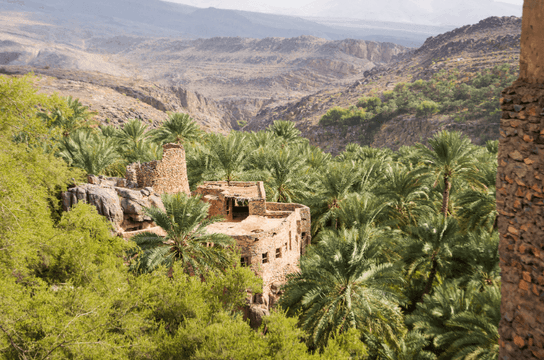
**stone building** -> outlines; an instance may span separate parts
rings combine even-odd
[[[299,258],[311,241],[310,230],[310,209],[303,205],[266,202],[265,190],[262,182],[233,182],[217,181],[206,182],[194,191],[193,195],[201,196],[202,200],[210,204],[209,216],[221,216],[225,220],[210,225],[207,231],[227,234],[234,238],[241,253],[240,264],[251,268],[263,281],[263,295],[251,295],[247,314],[255,327],[259,323],[254,314],[266,314],[280,296],[279,288],[285,282],[287,274],[297,271]],[[72,188],[63,194],[63,206],[66,211],[80,201],[84,201],[95,206],[99,213],[107,217],[115,226],[119,235],[127,239],[140,232],[148,231],[164,235],[164,231],[155,225],[145,213],[144,208],[152,206],[163,207],[160,194],[183,192],[190,195],[184,149],[180,144],[165,144],[163,148],[163,159],[145,163],[134,163],[127,166],[126,178],[111,178],[91,175],[87,178],[89,183]]]
[[[160,229],[156,228],[150,218],[145,213],[144,208],[153,206],[158,207],[164,207],[159,194],[183,192],[190,195],[186,165],[185,152],[182,146],[178,144],[164,144],[163,149],[163,159],[144,163],[134,163],[127,166],[126,177],[122,178],[88,175],[88,183],[71,188],[62,195],[64,211],[66,211],[79,202],[83,201],[96,207],[99,213],[108,218],[113,224],[118,234],[126,238],[142,231],[154,231],[162,234]]]
[[[499,156],[499,164],[497,176],[497,193],[498,227],[500,235],[499,251],[502,282],[501,319],[499,326],[500,359],[544,359],[544,142],[544,0],[525,0],[523,8],[520,65],[520,77],[513,85],[503,91],[501,100],[502,116],[500,125]]]
[[[267,310],[279,299],[279,286],[285,283],[287,274],[297,271],[299,258],[311,241],[310,230],[310,209],[304,205],[266,202],[265,190],[262,182],[234,182],[219,181],[215,182],[206,182],[198,187],[193,193],[202,196],[202,200],[210,204],[209,216],[222,216],[224,221],[212,224],[207,228],[209,232],[226,234],[232,236],[236,241],[241,253],[241,266],[250,266],[257,275],[263,279],[263,294],[252,296],[251,303]]]

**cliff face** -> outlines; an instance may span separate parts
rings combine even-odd
[[[501,290],[501,320],[499,325],[500,345],[499,358],[520,359],[544,358],[544,252],[544,187],[544,72],[541,65],[544,52],[544,3],[538,1],[526,0],[524,5],[521,41],[520,77],[513,85],[503,91],[499,146],[499,164],[497,176],[497,199],[500,262],[502,283]]]

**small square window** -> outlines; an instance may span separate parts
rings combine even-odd
[[[277,248],[276,251],[276,258],[281,258],[282,254],[281,252],[281,248]]]
[[[263,253],[262,256],[262,263],[265,264],[263,263],[268,263],[268,253]]]
[[[241,265],[242,267],[246,267],[249,266],[249,258],[247,257],[241,257]]]

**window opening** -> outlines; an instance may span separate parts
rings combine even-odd
[[[282,256],[281,252],[281,248],[277,248],[276,251],[276,258],[281,258]]]
[[[262,263],[265,264],[263,263],[268,263],[268,253],[263,253],[262,256]]]
[[[241,257],[241,266],[244,267],[249,266],[249,258],[247,257]]]
[[[237,200],[233,199],[233,219],[238,219],[242,220],[248,217],[249,215],[249,204],[248,200]]]

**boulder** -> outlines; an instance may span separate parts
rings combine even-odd
[[[72,188],[62,194],[62,201],[64,210],[67,211],[78,202],[83,201],[96,207],[98,213],[108,218],[114,225],[117,231],[124,229],[129,223],[131,227],[141,228],[149,226],[151,224],[142,224],[138,225],[138,223],[151,222],[151,218],[145,214],[145,208],[153,206],[165,210],[164,206],[160,197],[154,192],[153,188],[149,187],[139,190],[115,186],[121,182],[114,178],[107,178],[92,176],[88,179],[94,183],[85,184]]]
[[[118,228],[122,222],[124,217],[122,209],[116,191],[110,188],[92,184],[85,184],[70,189],[62,194],[63,207],[66,212],[80,201],[96,206],[98,213],[106,217]]]
[[[269,311],[263,305],[251,304],[248,311],[248,316],[250,321],[250,325],[253,329],[257,329],[261,326],[263,317],[266,316],[270,315]]]

